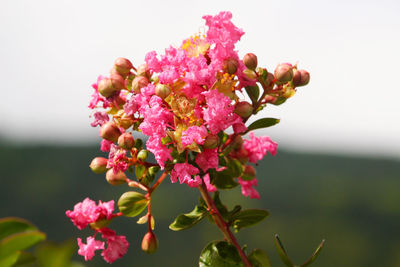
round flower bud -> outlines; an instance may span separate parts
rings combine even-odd
[[[141,247],[143,251],[150,254],[156,252],[156,251],[158,247],[158,241],[154,233],[153,232],[150,232],[146,233],[142,241]]]
[[[251,53],[248,53],[244,56],[243,61],[243,62],[248,69],[255,70],[257,66],[258,62],[257,61],[257,56],[255,54]]]
[[[114,171],[112,168],[108,170],[106,174],[106,178],[107,182],[111,184],[112,185],[118,185],[126,183],[127,176],[126,176],[124,172],[120,171],[116,173],[114,173]]]
[[[238,135],[236,135],[232,141],[232,145],[235,150],[238,149],[240,149],[241,148],[243,144],[243,140],[242,136]]]
[[[149,82],[147,78],[142,76],[137,76],[133,79],[132,84],[132,90],[136,93],[140,93],[140,89],[148,85]]]
[[[148,150],[142,149],[142,151],[141,149],[137,155],[137,159],[142,160],[140,161],[145,161],[147,158],[149,153]]]
[[[147,64],[144,64],[140,65],[137,69],[137,75],[139,76],[143,76],[149,78],[151,77],[149,76],[151,76],[149,71],[148,68]]]
[[[305,70],[299,70],[298,72],[302,73],[301,74],[301,80],[299,84],[297,85],[300,86],[304,86],[308,84],[310,80],[310,76],[309,72],[308,72]]]
[[[110,78],[112,85],[115,89],[116,90],[120,90],[125,88],[125,81],[123,77],[119,74],[115,74],[115,73],[110,75]]]
[[[97,157],[93,159],[89,166],[92,171],[97,174],[105,173],[106,172],[108,168],[107,167],[107,163],[109,161],[105,158],[101,157]]]
[[[133,148],[135,142],[133,137],[131,133],[123,133],[118,139],[118,143],[119,147],[123,148],[127,150],[129,150]]]
[[[251,165],[246,165],[245,169],[241,177],[244,180],[248,181],[254,179],[256,175],[256,171],[254,167]]]
[[[231,58],[226,60],[225,60],[223,64],[223,70],[227,73],[231,75],[235,74],[237,70],[238,66],[238,63],[236,59]]]
[[[130,71],[133,67],[132,63],[127,59],[125,58],[117,58],[114,63],[114,68],[118,73],[124,77],[128,75]]]
[[[104,139],[114,142],[117,142],[119,137],[121,134],[121,132],[117,125],[114,122],[110,121],[101,126],[100,131],[100,136]]]
[[[98,83],[98,91],[102,96],[106,97],[110,97],[116,90],[113,85],[111,79],[107,78],[103,79]]]
[[[209,134],[205,139],[203,146],[206,149],[213,149],[217,147],[219,142],[219,139],[217,135],[215,135]]]
[[[232,156],[234,158],[238,159],[242,164],[246,164],[247,163],[249,158],[248,151],[242,146],[241,145],[240,149],[234,150],[228,155]]]
[[[293,75],[292,82],[294,87],[300,86],[299,85],[301,82],[301,75],[300,71],[296,70],[294,70]]]
[[[240,116],[240,117],[245,118],[249,117],[253,112],[253,106],[249,103],[244,101],[242,102],[238,102],[235,106],[235,108],[234,113],[235,113]]]
[[[275,77],[279,82],[284,83],[285,83],[292,80],[293,76],[293,68],[291,64],[287,63],[282,63],[277,66],[274,73]]]
[[[245,74],[247,78],[251,79],[252,80],[256,79],[257,77],[256,73],[252,70],[250,69],[245,69],[243,72],[243,74]]]
[[[155,94],[161,98],[164,99],[170,95],[171,91],[170,87],[167,85],[158,83],[155,89]]]

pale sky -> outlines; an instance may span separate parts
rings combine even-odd
[[[136,65],[143,63],[145,54],[153,49],[160,53],[170,45],[179,45],[183,39],[204,29],[202,15],[228,10],[232,12],[234,23],[246,32],[237,47],[241,56],[248,52],[257,54],[260,65],[272,71],[279,62],[298,62],[300,67],[311,71],[311,81],[308,86],[299,88],[298,93],[284,105],[265,109],[259,116],[279,117],[281,121],[280,125],[256,133],[268,135],[283,147],[309,151],[323,151],[355,154],[364,153],[400,157],[400,86],[398,81],[400,57],[400,3],[396,1],[342,1],[312,0],[290,1],[87,1],[1,0],[0,5],[0,70],[2,102],[0,106],[0,135],[18,142],[27,141],[39,141],[43,143],[85,143],[98,141],[97,129],[90,128],[90,111],[87,107],[92,91],[91,85],[99,74],[107,75],[116,57],[127,57]]]

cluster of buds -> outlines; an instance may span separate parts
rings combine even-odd
[[[154,50],[145,56],[145,63],[135,68],[129,59],[118,58],[111,69],[109,77],[101,76],[93,86],[94,91],[89,107],[98,110],[93,113],[94,121],[90,124],[95,127],[100,125],[101,150],[108,153],[108,158],[95,157],[89,167],[96,173],[105,173],[106,181],[112,185],[126,184],[130,187],[143,190],[144,194],[133,191],[124,193],[117,203],[122,215],[130,217],[137,216],[147,207],[147,214],[140,218],[138,223],[149,223],[148,231],[142,242],[142,250],[151,253],[157,249],[158,241],[154,234],[154,219],[150,207],[151,195],[168,174],[172,183],[178,182],[194,188],[202,188],[211,193],[219,189],[229,189],[241,184],[243,195],[252,198],[261,197],[255,188],[257,184],[256,171],[252,164],[256,164],[269,152],[274,156],[278,145],[268,137],[256,137],[252,131],[277,124],[280,120],[269,118],[259,120],[247,126],[247,120],[269,104],[281,104],[295,92],[295,88],[307,84],[309,80],[309,73],[287,63],[278,65],[273,74],[262,68],[258,67],[257,56],[251,53],[246,54],[241,60],[235,48],[235,44],[244,33],[231,22],[231,13],[222,12],[216,16],[204,16],[208,30],[205,34],[195,35],[183,41],[180,47],[169,47],[160,58]],[[132,137],[134,132],[140,132],[149,137],[145,144],[141,139]],[[149,153],[154,156],[156,162],[147,160]],[[157,181],[153,181],[160,170],[164,171]],[[251,102],[245,101],[243,90],[247,93]],[[249,138],[241,138],[249,132]]]

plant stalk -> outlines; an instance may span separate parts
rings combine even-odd
[[[235,237],[231,231],[230,230],[229,225],[225,222],[217,208],[213,200],[209,194],[206,187],[204,183],[202,183],[198,188],[200,192],[210,211],[210,214],[218,227],[221,231],[228,242],[234,245],[239,253],[243,263],[244,263],[245,267],[252,267],[252,266],[247,257],[238,243]]]

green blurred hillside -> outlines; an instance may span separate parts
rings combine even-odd
[[[281,152],[275,157],[268,156],[257,168],[261,200],[252,200],[242,197],[238,189],[233,192],[222,192],[222,199],[231,205],[239,203],[246,207],[257,207],[269,209],[272,215],[255,227],[242,230],[239,236],[241,244],[247,243],[250,250],[257,247],[267,250],[274,266],[283,266],[279,261],[273,245],[273,234],[278,233],[292,258],[299,263],[305,260],[323,238],[327,239],[326,246],[313,266],[400,266],[400,162],[392,160]],[[2,145],[0,151],[1,186],[0,191],[0,217],[11,216],[23,217],[31,221],[48,234],[50,240],[61,241],[71,238],[88,236],[92,232],[77,230],[65,215],[65,210],[73,208],[74,204],[88,197],[105,201],[118,199],[121,193],[128,189],[124,186],[114,187],[106,183],[104,176],[92,174],[87,166],[92,158],[102,154],[97,147],[33,147],[25,148]],[[155,195],[152,204],[156,218],[156,232],[161,246],[155,255],[146,255],[139,249],[141,240],[147,228],[136,224],[136,219],[123,218],[112,223],[111,227],[121,234],[126,234],[131,245],[127,256],[115,262],[112,266],[197,266],[198,256],[202,248],[208,241],[223,237],[206,219],[196,227],[187,231],[173,232],[167,228],[177,214],[191,210],[199,195],[197,191],[186,186],[165,181]],[[109,266],[99,256],[86,266]],[[76,256],[79,261],[84,261],[82,257]]]

